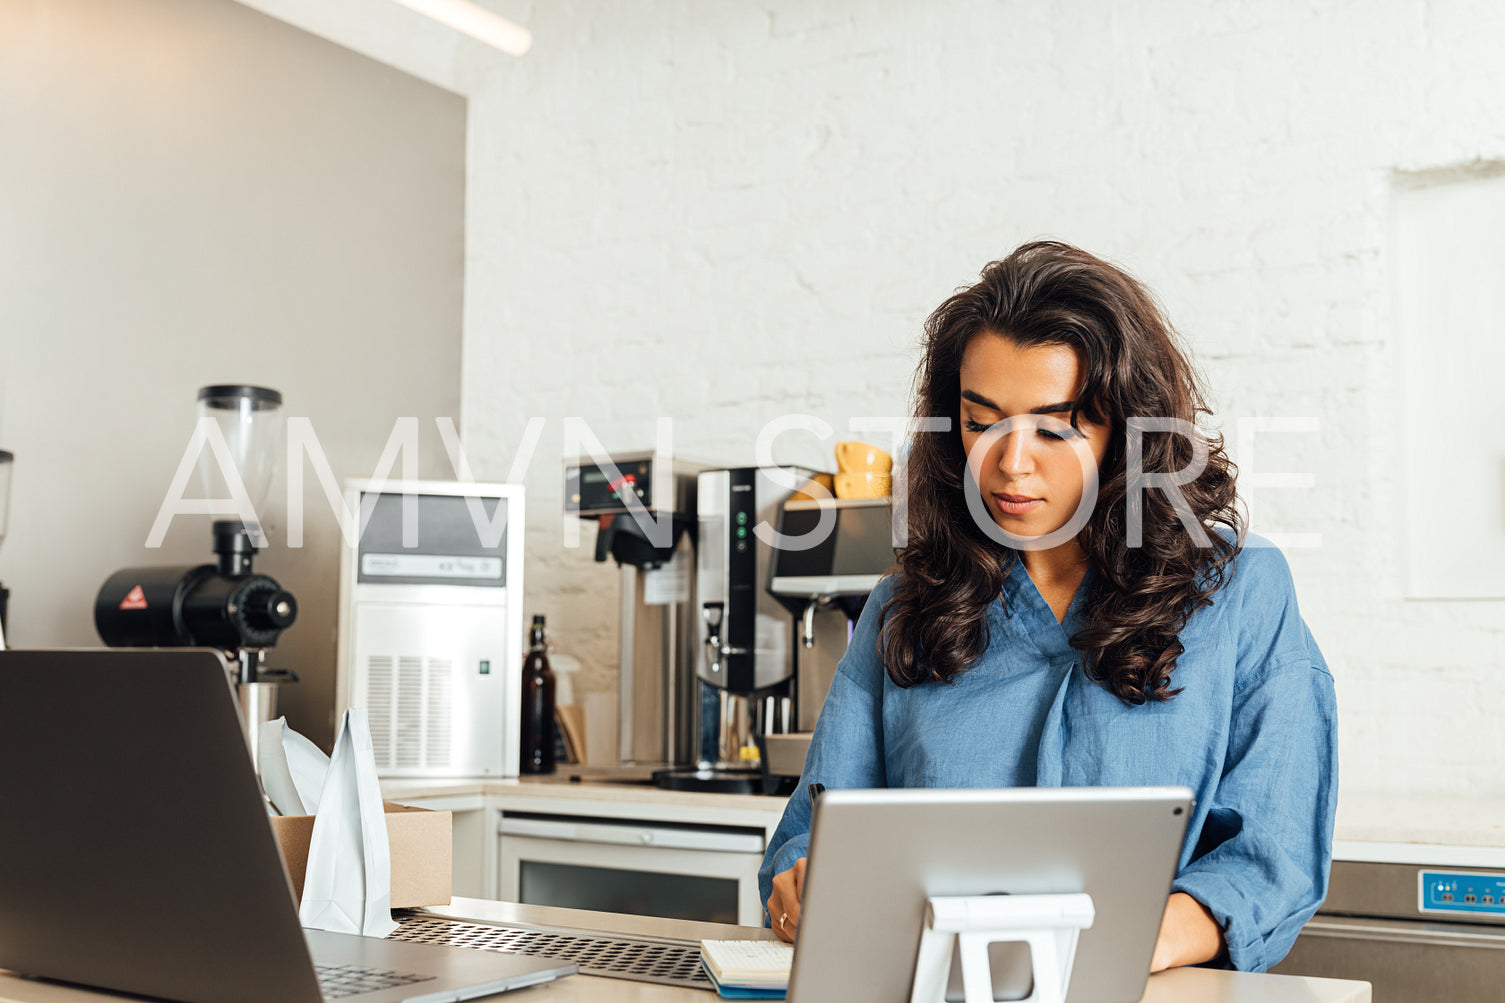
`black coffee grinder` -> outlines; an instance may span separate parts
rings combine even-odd
[[[294,672],[263,668],[265,653],[297,618],[297,600],[274,579],[252,569],[261,527],[238,520],[214,521],[212,531],[216,564],[125,568],[111,575],[99,590],[95,607],[95,626],[105,645],[125,647],[192,646],[220,648],[235,667],[235,682],[242,717],[254,754],[259,724],[276,716],[276,687],[298,680]],[[211,421],[228,449],[248,500],[259,508],[269,487],[279,444],[281,393],[256,386],[225,385],[204,387],[198,393],[199,421]],[[208,498],[224,498],[233,493],[211,448],[200,453],[200,473]]]

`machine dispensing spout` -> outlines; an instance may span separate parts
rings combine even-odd
[[[722,643],[721,632],[725,609],[724,603],[719,601],[705,603],[702,609],[702,616],[707,626],[707,634],[705,640],[706,654],[709,660],[709,670],[714,677],[720,680],[723,667],[722,660],[725,656],[749,654],[748,648],[732,646]]]
[[[709,670],[714,677],[721,678],[720,650],[721,644],[720,632],[724,611],[724,604],[720,602],[707,602],[702,609],[702,616],[707,626],[707,635],[705,639],[706,654],[709,660]]]
[[[819,609],[832,607],[838,604],[838,598],[830,595],[812,595],[805,606],[801,618],[801,639],[804,648],[808,650],[813,649],[815,645],[815,633],[814,628],[815,614]]]

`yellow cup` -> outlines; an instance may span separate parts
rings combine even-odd
[[[835,494],[838,499],[860,499],[886,497],[891,493],[891,475],[887,473],[859,472],[843,472],[835,475]]]
[[[854,441],[836,443],[835,452],[839,472],[844,473],[859,473],[890,474],[893,466],[892,458],[888,453],[870,444]]]
[[[834,475],[827,473],[817,473],[798,491],[791,496],[789,500],[824,500],[834,494]],[[824,489],[824,493],[811,493],[810,486],[818,483]]]

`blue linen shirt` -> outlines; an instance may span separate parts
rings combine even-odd
[[[773,877],[807,855],[811,812],[805,785],[819,782],[828,788],[1184,785],[1197,796],[1173,887],[1203,903],[1223,929],[1231,967],[1259,972],[1280,961],[1326,895],[1337,792],[1336,708],[1332,676],[1298,610],[1291,572],[1281,552],[1252,534],[1211,606],[1195,612],[1179,636],[1185,648],[1170,679],[1176,698],[1132,707],[1084,675],[1081,652],[1071,647],[1092,571],[1059,623],[1021,564],[1016,564],[988,616],[988,645],[976,662],[949,683],[927,682],[901,689],[886,676],[877,647],[883,606],[893,593],[893,578],[881,582],[868,601],[821,710],[796,797],[791,797],[759,870],[760,892],[766,906]]]

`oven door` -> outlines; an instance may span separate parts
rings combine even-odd
[[[506,812],[499,822],[501,899],[522,903],[710,922],[759,926],[764,922],[757,880],[767,838],[762,829]]]

